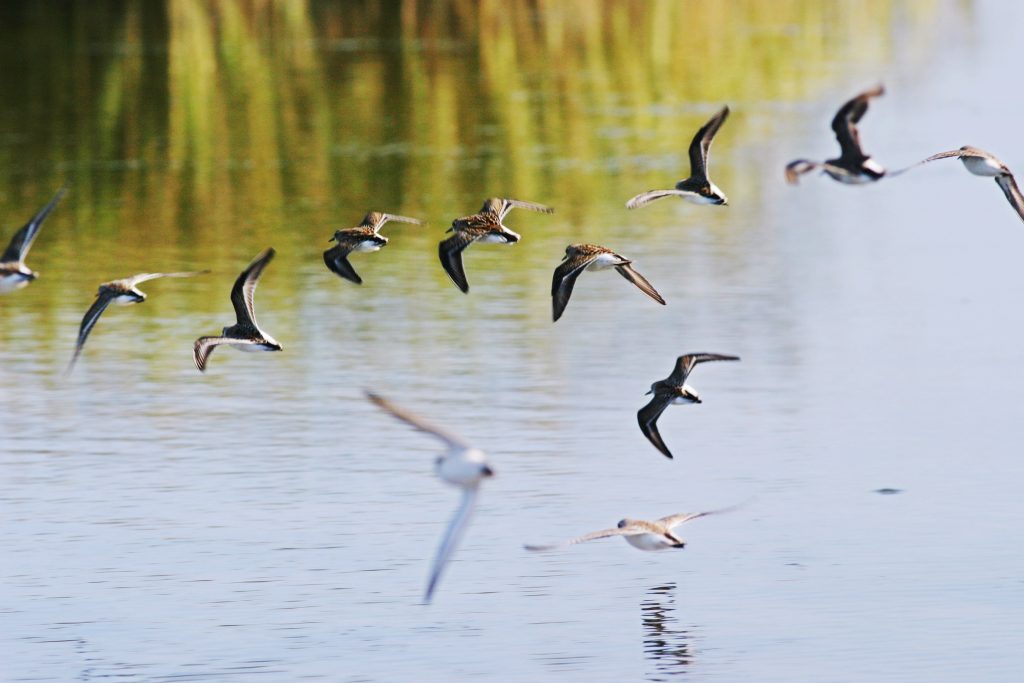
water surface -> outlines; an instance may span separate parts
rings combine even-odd
[[[1024,18],[1014,6],[983,2],[691,4],[668,2],[263,4],[93,2],[62,11],[35,3],[4,4],[0,48],[0,228],[3,240],[64,182],[71,189],[30,252],[40,280],[0,301],[0,597],[3,681],[479,680],[484,681],[1017,681],[1024,559],[1020,546],[1020,350],[1023,229],[995,186],[949,160],[870,188],[848,188],[810,176],[796,189],[783,184],[781,168],[793,156],[826,157],[836,148],[827,124],[841,101],[881,80],[888,87],[861,125],[865,147],[893,169],[964,143],[983,147],[1024,169],[1018,117],[1024,98],[1005,78],[1024,55],[1014,29]],[[431,474],[435,443],[378,413],[361,395],[367,386],[419,410],[488,450],[498,471],[432,606],[420,604],[429,562],[459,495]],[[525,237],[516,247],[481,246],[466,253],[470,295],[458,293],[436,262],[436,245],[448,223],[496,194],[552,204],[553,217],[515,210],[507,222]],[[260,323],[286,347],[280,355],[215,352],[205,376],[191,365],[191,341],[232,321],[228,292],[238,271],[266,245],[279,249],[256,294]],[[520,548],[613,525],[619,519],[721,507],[745,500],[741,510],[689,524],[685,551],[645,555],[614,539],[538,556]],[[683,175],[690,135],[725,102],[733,112],[713,146],[712,175],[730,197],[729,207],[703,207],[667,200],[627,213],[625,199]],[[662,308],[609,272],[583,274],[563,320],[550,324],[550,277],[566,243],[600,242],[629,256],[669,302]],[[663,459],[635,427],[644,392],[686,351],[736,352],[743,362],[702,366],[692,377],[706,403],[667,411],[660,428],[677,459]],[[202,279],[150,281],[144,305],[107,310],[71,378],[61,377],[97,283],[137,271],[208,269]],[[319,260],[329,236],[372,208],[424,218],[429,226],[388,225],[385,251],[352,257],[363,287],[338,280]]]

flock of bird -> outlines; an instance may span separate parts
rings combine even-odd
[[[798,159],[785,166],[785,180],[794,185],[801,175],[817,170],[843,184],[864,184],[892,177],[922,164],[945,158],[959,158],[971,174],[994,178],[1018,216],[1024,221],[1024,199],[1009,168],[994,155],[970,146],[935,154],[905,169],[889,172],[863,151],[857,127],[871,100],[885,93],[881,84],[845,102],[830,123],[840,147],[840,156],[820,162]],[[463,490],[463,498],[443,537],[432,566],[424,600],[429,602],[469,520],[481,482],[495,473],[483,451],[373,392],[366,392],[369,400],[399,420],[442,441],[448,449],[436,462],[436,475]],[[448,232],[453,234],[438,244],[440,264],[460,291],[468,294],[469,286],[463,263],[463,252],[474,243],[515,244],[522,238],[503,223],[513,207],[550,214],[554,210],[544,205],[507,198],[488,198],[478,213],[453,220]],[[218,346],[227,345],[243,351],[281,351],[283,346],[257,325],[253,295],[263,272],[276,253],[271,247],[260,253],[237,277],[230,294],[236,324],[224,327],[220,335],[198,337],[193,346],[194,363],[203,372],[212,353]],[[656,302],[666,304],[653,285],[634,268],[631,260],[606,247],[593,244],[570,244],[553,275],[551,292],[553,321],[562,317],[580,273],[612,268]],[[725,106],[697,131],[689,147],[690,175],[670,189],[648,190],[627,201],[626,208],[636,209],[658,199],[673,195],[697,204],[727,205],[727,197],[708,177],[708,156],[711,143],[730,113]],[[701,403],[700,396],[686,381],[697,364],[713,361],[739,361],[737,356],[714,353],[693,353],[679,356],[669,377],[651,384],[652,399],[637,414],[640,429],[653,446],[669,459],[672,455],[657,429],[658,420],[668,405]],[[617,535],[641,550],[681,549],[686,544],[673,530],[685,522],[734,508],[703,512],[674,514],[654,521],[624,519],[614,528],[589,533],[560,544],[524,546],[529,550],[540,551]],[[389,242],[379,231],[389,221],[423,225],[420,219],[372,211],[356,227],[337,230],[330,240],[337,243],[322,254],[327,268],[348,282],[363,283],[348,258],[354,253],[378,251]],[[190,278],[210,271],[143,273],[100,284],[95,300],[83,316],[68,372],[73,369],[95,324],[110,304],[138,304],[147,299],[137,285],[156,278]],[[43,223],[66,193],[63,188],[13,236],[0,259],[0,294],[23,288],[38,277],[24,261]]]

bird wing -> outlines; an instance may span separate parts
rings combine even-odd
[[[793,161],[786,165],[785,170],[785,176],[787,183],[794,185],[798,183],[799,176],[820,168],[822,165],[816,162],[804,159],[799,159]]]
[[[44,220],[55,207],[66,192],[66,188],[62,187],[56,193],[50,201],[41,209],[21,228],[13,235],[8,246],[0,258],[0,262],[23,262],[37,235]]]
[[[400,407],[379,395],[370,391],[365,391],[367,398],[376,405],[413,428],[434,436],[446,443],[449,447],[464,448],[471,448],[470,444],[460,437],[429,422],[418,415],[406,409]]]
[[[71,372],[83,348],[89,334],[101,315],[117,295],[113,292],[103,288],[97,295],[95,300],[85,314],[82,320],[74,352],[66,372]]]
[[[142,273],[126,278],[125,283],[128,287],[133,287],[143,282],[159,278],[169,277],[178,278],[192,277],[204,274],[209,274],[209,270],[201,271],[178,272],[166,273]]]
[[[453,235],[439,243],[439,257],[443,267],[455,285],[464,293],[468,292],[469,286],[465,273],[462,258],[462,253],[465,249],[482,236],[484,232],[470,229],[456,230]]]
[[[714,137],[728,116],[730,111],[727,105],[720,110],[695,134],[689,148],[689,153],[691,168],[691,177],[707,180],[708,156],[709,149]]]
[[[860,144],[858,131],[856,125],[867,111],[870,99],[884,94],[884,87],[880,85],[873,89],[862,93],[848,101],[839,109],[834,118],[831,125],[841,149],[841,157],[849,159],[862,159],[864,155]]]
[[[737,356],[711,353],[696,353],[679,356],[677,359],[676,364],[671,376],[666,380],[678,386],[682,386],[693,369],[698,364],[711,361],[737,361],[741,359]]]
[[[639,208],[655,200],[670,196],[695,196],[697,193],[691,191],[675,189],[658,189],[647,191],[637,195],[626,202],[626,209],[634,209]]]
[[[628,263],[616,267],[616,270],[626,279],[632,283],[651,298],[664,305],[666,302],[650,283]]]
[[[1010,204],[1021,218],[1024,221],[1024,198],[1012,174],[1008,174],[1000,175],[995,177],[995,182],[999,185]]]
[[[262,252],[240,273],[233,286],[230,296],[236,315],[238,325],[257,327],[254,311],[253,297],[260,277],[264,269],[273,258],[276,252],[273,248],[268,248]]]
[[[671,394],[655,392],[654,396],[649,403],[640,409],[637,414],[638,423],[642,432],[655,447],[664,455],[670,459],[674,458],[663,440],[657,428],[657,421],[666,408],[670,403],[672,398]]]
[[[423,221],[417,219],[399,215],[376,212],[370,212],[364,218],[361,224],[362,227],[370,227],[375,232],[379,231],[383,225],[390,221],[401,222],[413,224],[422,225]]]
[[[347,258],[348,254],[352,252],[352,246],[339,240],[337,245],[323,252],[323,258],[328,269],[342,278],[350,281],[356,284],[362,284],[362,279],[357,273]]]
[[[656,520],[658,524],[664,525],[669,531],[682,524],[705,516],[730,512],[742,507],[738,504],[731,506],[714,510],[692,513],[680,513],[664,517]]]
[[[634,535],[647,532],[634,527],[627,527],[623,528],[613,528],[593,532],[555,544],[543,545],[524,544],[524,549],[531,551],[546,551],[599,539],[617,536],[623,536]]]
[[[533,211],[551,214],[555,211],[550,207],[537,203],[507,198],[490,198],[485,201],[480,213],[490,212],[494,213],[498,216],[499,221],[505,218],[512,208],[521,208]]]
[[[563,313],[571,296],[576,280],[586,267],[590,265],[602,252],[576,254],[565,259],[557,266],[554,272],[552,282],[553,312],[553,320],[557,321]]]
[[[461,502],[449,524],[444,537],[433,562],[424,600],[429,603],[447,563],[457,546],[466,527],[476,502],[477,488],[473,487],[464,490]]]
[[[195,365],[201,372],[205,372],[207,360],[217,346],[224,344],[231,344],[235,345],[250,344],[255,345],[261,343],[253,340],[219,336],[204,336],[196,340],[194,344],[193,354]]]

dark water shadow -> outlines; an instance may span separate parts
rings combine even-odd
[[[645,659],[651,664],[645,678],[649,681],[665,681],[672,677],[683,675],[688,671],[694,657],[691,644],[692,636],[691,632],[678,626],[678,619],[674,616],[676,583],[669,583],[650,588],[640,606],[643,631],[643,647]]]

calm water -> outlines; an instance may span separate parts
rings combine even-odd
[[[791,157],[833,154],[828,121],[842,100],[881,80],[889,88],[862,122],[864,146],[892,169],[969,142],[1024,170],[1020,88],[1007,87],[1024,56],[1021,7],[1001,2],[725,3],[533,3],[223,3],[78,3],[64,15],[42,3],[6,3],[0,11],[0,239],[4,240],[64,182],[71,192],[43,229],[29,260],[41,279],[0,302],[0,681],[240,681],[1019,681],[1024,610],[1020,385],[1024,230],[995,186],[949,160],[870,188],[845,188],[815,176],[788,188],[780,170]],[[435,443],[382,415],[361,397],[368,386],[426,414],[489,450],[498,471],[432,606],[419,604],[432,554],[459,496],[432,476]],[[554,217],[514,211],[507,222],[525,237],[515,248],[483,246],[467,252],[468,297],[453,288],[436,261],[436,244],[449,222],[493,194],[553,204]],[[256,295],[260,323],[286,347],[280,355],[215,352],[206,376],[191,366],[191,341],[232,321],[229,286],[250,257],[271,244],[279,250]],[[643,554],[614,539],[538,556],[520,548],[612,525],[619,519],[719,507],[749,499],[743,509],[686,526],[686,551]],[[712,173],[731,206],[702,207],[666,200],[632,213],[621,206],[633,194],[680,178],[691,133],[724,102],[734,109],[712,150]],[[669,302],[661,308],[611,273],[584,274],[562,321],[550,324],[549,280],[565,244],[597,241],[630,256]],[[664,460],[637,431],[634,413],[680,352],[736,352],[743,363],[701,366],[693,378],[706,403],[667,411],[660,427],[677,460]],[[334,229],[354,224],[369,207],[428,219],[429,226],[388,225],[385,251],[352,257],[366,284],[358,288],[327,273],[319,257]],[[145,305],[107,310],[71,378],[60,377],[97,283],[140,271],[211,268],[204,278],[147,282]]]

